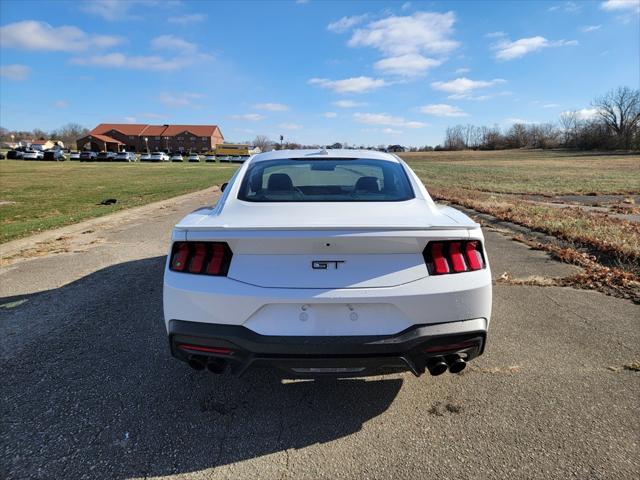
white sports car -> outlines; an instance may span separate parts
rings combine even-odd
[[[327,374],[342,376],[358,376],[407,370],[418,376],[427,370],[433,375],[462,372],[467,362],[484,351],[492,304],[491,276],[480,226],[455,208],[435,205],[421,181],[405,162],[393,154],[353,150],[281,150],[256,155],[242,165],[226,185],[216,206],[193,211],[175,226],[164,275],[164,315],[172,354],[196,369],[220,373],[228,367],[237,375],[256,365],[276,366],[295,376]]]

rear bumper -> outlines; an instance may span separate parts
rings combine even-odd
[[[424,373],[426,364],[433,358],[456,354],[460,355],[468,361],[483,353],[486,340],[487,321],[483,318],[470,320],[431,325],[416,325],[394,335],[352,336],[283,336],[261,335],[243,326],[215,324],[174,320],[168,322],[169,339],[172,356],[186,362],[195,355],[204,360],[220,359],[229,365],[233,373],[240,375],[253,366],[269,366],[279,368],[295,376],[302,376],[328,374],[335,376],[361,376],[409,370],[417,376]]]

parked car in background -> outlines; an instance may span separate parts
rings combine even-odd
[[[80,152],[78,151],[70,151],[69,154],[69,159],[72,160],[79,160],[80,158]]]
[[[169,256],[165,265],[163,297],[165,321],[171,353],[195,369],[221,373],[228,367],[237,375],[254,366],[268,365],[285,370],[290,376],[363,376],[407,370],[418,376],[427,371],[432,375],[461,372],[467,363],[484,352],[492,308],[492,279],[480,225],[463,213],[448,206],[436,205],[415,172],[396,155],[364,150],[282,150],[252,156],[222,188],[223,193],[215,207],[197,209],[174,226]]]
[[[2,160],[6,158],[4,153],[0,152],[0,160]]]
[[[151,156],[149,152],[144,152],[140,154],[139,161],[141,162],[145,161],[149,161],[151,160]]]
[[[130,162],[134,162],[136,161],[136,157],[135,153],[123,151],[124,152],[118,152],[115,157],[114,161]]]
[[[207,152],[205,156],[205,161],[208,162],[214,162],[216,161],[216,157],[214,152]]]
[[[152,152],[150,156],[150,161],[159,162],[159,161],[163,162],[171,160],[168,154],[164,152]]]
[[[176,152],[171,155],[170,160],[173,162],[183,162],[184,160],[182,154],[178,152]]]
[[[87,150],[86,150],[80,153],[80,161],[96,161],[97,157],[97,153],[93,151]]]
[[[7,159],[23,159],[24,153],[22,150],[14,149],[16,150],[11,150],[7,152]]]
[[[65,161],[66,159],[61,149],[52,149],[44,151],[43,159],[45,160],[56,161]]]
[[[191,162],[200,162],[200,156],[196,153],[190,153],[188,157],[188,161]]]
[[[38,150],[28,150],[24,152],[23,159],[26,160],[40,160],[44,158],[44,154],[42,151]]]
[[[103,151],[98,153],[97,157],[97,161],[114,161],[116,157],[116,153],[115,152],[107,151]]]

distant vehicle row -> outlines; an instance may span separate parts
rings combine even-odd
[[[87,150],[81,151],[72,151],[68,153],[69,160],[78,160],[84,162],[92,161],[103,162],[134,162],[138,161],[143,162],[200,162],[203,157],[205,162],[233,162],[242,163],[248,159],[251,155],[229,155],[222,152],[209,152],[203,155],[195,153],[184,154],[180,152],[168,153],[160,151],[141,153],[139,157],[133,152],[121,151],[123,152],[114,152],[108,151],[98,152]],[[17,149],[11,150],[7,153],[7,159],[42,160],[64,161],[68,158],[60,149],[46,151],[26,149]]]
[[[38,160],[63,161],[67,159],[61,149],[41,150],[29,149],[25,148],[23,149],[17,149],[8,151],[6,157],[8,159]]]

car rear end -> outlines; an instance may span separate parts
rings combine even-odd
[[[228,367],[238,375],[254,365],[276,366],[294,376],[321,375],[356,376],[407,370],[418,376],[428,370],[432,375],[463,370],[467,362],[484,352],[491,311],[491,277],[482,234],[479,226],[454,209],[424,208],[431,199],[410,170],[405,178],[412,196],[368,201],[338,202],[274,200],[288,196],[297,199],[295,190],[285,193],[276,188],[281,180],[265,181],[263,187],[274,186],[266,201],[254,202],[242,194],[251,178],[240,180],[248,168],[245,164],[226,190],[217,208],[195,211],[176,226],[166,265],[164,283],[164,312],[172,355],[196,368],[219,372]],[[371,179],[374,168],[362,162],[349,164],[345,171],[359,171]],[[359,200],[383,196],[368,181],[370,190],[360,194]],[[310,199],[319,188],[305,186]],[[425,217],[414,223],[421,211]]]

